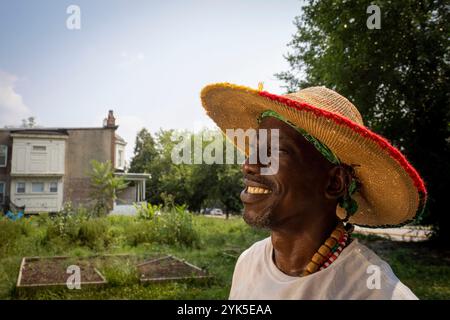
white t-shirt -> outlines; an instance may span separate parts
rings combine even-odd
[[[327,268],[304,277],[294,277],[285,274],[277,268],[272,259],[273,245],[269,237],[254,244],[241,254],[236,264],[229,298],[234,300],[243,299],[253,300],[264,299],[272,300],[279,299],[401,299],[418,299],[409,288],[399,281],[388,264],[380,258],[372,251],[355,239],[346,247],[335,261]]]

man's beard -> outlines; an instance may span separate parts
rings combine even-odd
[[[273,212],[270,208],[265,210],[262,214],[255,215],[251,215],[247,214],[244,212],[243,218],[246,223],[251,226],[258,228],[266,229],[270,229],[273,226],[274,222],[273,216],[274,216]]]

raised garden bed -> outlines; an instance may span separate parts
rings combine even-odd
[[[67,279],[72,275],[66,271],[71,264],[80,267],[80,285],[82,290],[84,287],[99,288],[109,282],[113,285],[128,285],[134,283],[152,283],[170,281],[179,281],[211,278],[205,271],[196,266],[172,256],[152,255],[140,256],[123,254],[121,255],[101,255],[86,257],[69,257],[65,256],[49,257],[23,257],[16,286],[18,295],[32,293],[36,290],[57,289],[69,290],[67,286]]]
[[[76,265],[80,267],[81,286],[86,285],[102,285],[107,282],[103,275],[95,268],[89,260],[80,258],[71,258],[63,256],[59,256],[55,257],[24,257],[22,260],[17,281],[17,288],[50,287],[67,286],[66,281],[71,274],[67,274],[67,268],[71,265]]]
[[[200,268],[185,261],[169,255],[164,257],[157,258],[145,261],[137,266],[140,277],[140,281],[144,283],[147,282],[160,282],[181,280],[200,279],[206,279],[211,277],[205,271]]]

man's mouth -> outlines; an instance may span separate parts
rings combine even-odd
[[[257,202],[261,201],[265,199],[271,195],[274,190],[266,184],[260,182],[256,182],[255,179],[244,178],[245,188],[241,194],[241,199],[244,204],[248,204]]]
[[[253,178],[246,177],[244,180],[245,188],[242,193],[249,196],[253,195],[257,195],[258,197],[271,194],[273,190],[274,189],[270,187],[268,183],[264,183],[264,181],[258,181],[257,179]]]
[[[261,187],[247,186],[245,192],[251,194],[267,194],[271,193],[271,190],[267,189],[269,188]]]

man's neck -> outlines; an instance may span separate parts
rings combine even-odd
[[[291,276],[301,276],[312,257],[333,231],[337,224],[337,220],[328,219],[316,220],[309,224],[302,224],[296,225],[290,223],[288,227],[283,229],[279,228],[272,230],[271,235],[271,239],[274,249],[272,258],[276,266],[284,273]]]

